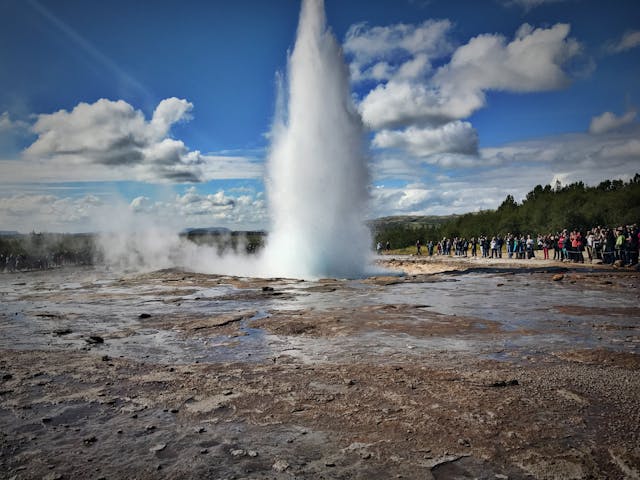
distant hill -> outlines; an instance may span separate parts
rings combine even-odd
[[[19,235],[19,232],[17,231],[10,231],[0,230],[0,236],[15,236]]]
[[[180,236],[185,236],[190,238],[208,236],[258,236],[265,236],[267,232],[261,231],[231,230],[223,227],[204,227],[202,228],[186,228],[180,232]]]
[[[227,228],[223,227],[204,227],[202,228],[186,228],[179,233],[182,235],[194,236],[201,235],[213,235],[230,234],[231,230]]]
[[[372,220],[368,222],[369,227],[375,230],[384,229],[394,227],[398,227],[410,229],[421,229],[427,227],[433,227],[445,224],[452,220],[456,219],[459,215],[452,214],[454,215],[438,216],[433,215],[427,216],[412,216],[408,215],[392,216],[383,217]]]

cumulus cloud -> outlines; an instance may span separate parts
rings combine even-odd
[[[633,122],[636,118],[637,112],[632,110],[619,117],[611,112],[605,112],[598,116],[592,118],[589,129],[589,132],[593,134],[600,134],[618,129]]]
[[[416,157],[424,158],[442,153],[453,153],[469,155],[477,154],[478,142],[477,132],[469,122],[456,121],[444,125],[438,128],[428,128],[410,127],[402,131],[382,130],[376,134],[373,140],[373,146],[380,148],[398,148],[406,150]]]
[[[605,52],[612,54],[618,53],[635,48],[640,46],[640,30],[634,30],[632,31],[627,31],[619,40],[610,42],[605,46]]]
[[[199,163],[198,154],[189,154],[187,147],[180,141],[167,138],[171,126],[178,121],[188,119],[188,113],[194,106],[185,100],[171,98],[160,101],[150,121],[146,120],[143,113],[122,100],[115,101],[101,99],[92,104],[80,103],[72,111],[60,110],[54,113],[39,115],[31,130],[39,137],[24,152],[28,158],[51,160],[55,163],[79,166],[88,165],[100,165],[108,167],[127,167],[136,172],[137,179],[152,180],[199,181],[199,173],[193,167]]]
[[[419,26],[395,25],[388,27],[372,27],[358,25],[349,30],[344,48],[354,58],[351,67],[358,80],[375,81],[375,85],[363,95],[358,107],[366,125],[374,131],[373,146],[380,151],[386,149],[406,152],[406,158],[413,157],[414,168],[426,163],[446,168],[497,165],[502,161],[499,157],[483,158],[478,155],[478,133],[466,119],[485,106],[487,91],[536,92],[565,88],[571,81],[570,66],[581,54],[582,46],[570,36],[570,25],[557,24],[547,28],[536,28],[526,23],[520,26],[511,40],[500,34],[482,34],[455,49],[447,36],[452,25],[447,21],[428,21]],[[374,169],[385,173],[401,170],[401,155],[383,155]],[[421,51],[415,38],[418,31],[424,36],[428,33],[438,40],[432,51]],[[437,57],[450,59],[437,69],[433,69],[430,60]]]
[[[480,107],[483,102],[479,102],[471,110],[468,104],[457,97],[450,99],[445,98],[438,87],[402,81],[404,82],[391,82],[379,85],[368,93],[359,106],[364,121],[371,129],[394,128],[415,124],[437,126],[455,119],[466,117],[475,109]]]
[[[160,101],[149,121],[143,113],[123,100],[114,101],[101,99],[92,104],[80,103],[70,111],[62,110],[49,114],[39,114],[31,129],[38,137],[23,153],[23,162],[0,162],[0,173],[7,169],[7,174],[16,181],[27,180],[36,171],[42,180],[133,180],[170,183],[198,182],[216,178],[254,178],[260,175],[262,170],[256,163],[246,158],[203,154],[196,150],[191,150],[180,140],[169,137],[173,125],[190,119],[193,105],[184,99],[170,98]]]
[[[449,63],[436,70],[429,78],[419,80],[398,77],[378,85],[367,94],[360,104],[360,110],[366,124],[374,129],[395,128],[414,124],[436,126],[453,120],[466,118],[486,105],[485,91],[498,90],[514,92],[533,92],[564,88],[571,80],[564,67],[581,52],[581,44],[568,36],[570,29],[568,24],[557,24],[549,28],[535,28],[525,23],[518,30],[510,43],[504,36],[497,34],[486,34],[477,36],[455,50]]]
[[[568,37],[571,27],[567,24],[557,24],[550,28],[535,28],[525,23],[517,31],[513,40],[508,43],[503,35],[487,34],[474,37],[465,45],[456,50],[449,64],[440,69],[435,78],[437,84],[457,90],[501,90],[517,92],[529,92],[559,89],[566,86],[570,80],[562,67],[582,49],[577,41]]]
[[[431,70],[431,60],[440,58],[450,53],[454,48],[447,36],[453,24],[448,20],[428,20],[419,25],[401,24],[371,27],[363,23],[353,25],[347,32],[344,43],[344,51],[352,60],[350,65],[351,69],[352,81],[358,82],[369,79],[378,80],[388,80],[395,77],[404,78],[418,78]]]

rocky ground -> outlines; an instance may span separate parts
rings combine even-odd
[[[21,294],[5,294],[7,307],[0,311],[0,327],[9,333],[11,304],[29,319],[29,306],[48,301],[49,308],[37,318],[43,322],[33,334],[56,340],[33,348],[2,343],[0,358],[0,478],[91,478],[284,479],[461,478],[501,479],[640,478],[640,313],[630,306],[598,311],[575,302],[547,307],[576,322],[588,317],[588,332],[609,342],[573,348],[508,349],[510,339],[541,333],[534,327],[512,329],[493,319],[438,313],[421,302],[346,304],[301,307],[292,300],[306,292],[320,292],[324,298],[349,298],[350,289],[372,288],[372,295],[410,285],[446,281],[450,278],[424,274],[423,259],[387,259],[387,266],[405,262],[406,277],[375,277],[356,287],[351,282],[328,280],[302,285],[283,280],[236,279],[167,271],[123,278],[110,294],[93,287],[82,290],[87,309],[53,309],[52,304],[62,305],[72,293],[56,288],[29,288],[30,278],[2,277],[6,285],[26,283]],[[196,296],[202,286],[232,285],[233,289],[215,302],[257,306],[213,315],[158,309],[121,328],[100,331],[82,330],[80,317],[91,315],[92,306],[127,301],[128,291],[145,286],[153,290],[154,301],[167,306],[203,300]],[[638,298],[639,273],[629,269],[575,269],[556,266],[530,271],[531,266],[482,266],[497,284],[509,281],[508,275],[528,275],[527,282],[561,283],[567,290],[595,287]],[[115,354],[110,345],[144,331],[169,332],[190,341],[214,338],[228,349],[245,349],[245,355],[228,360],[187,360],[179,355],[158,360],[152,355]],[[448,349],[456,341],[480,341],[499,338],[507,346],[488,355],[481,349]],[[270,344],[269,355],[254,353],[242,341],[250,332],[261,332]],[[549,329],[565,333],[567,325],[548,325]],[[456,271],[478,267],[457,263]],[[435,263],[428,268],[451,269]],[[268,315],[255,313],[268,307]]]

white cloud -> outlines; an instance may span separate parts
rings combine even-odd
[[[524,23],[517,31],[514,39],[508,43],[504,36],[496,34],[478,35],[454,52],[449,63],[438,69],[430,78],[423,80],[396,77],[385,84],[379,84],[367,94],[360,104],[360,110],[366,124],[374,129],[393,128],[415,124],[432,126],[467,117],[485,105],[485,91],[496,90],[515,92],[531,92],[558,89],[567,85],[571,80],[563,67],[581,52],[580,43],[568,37],[569,25],[558,24],[550,28],[534,28]]]
[[[610,42],[606,45],[605,49],[608,53],[613,54],[618,53],[635,48],[640,46],[640,30],[627,31],[619,40],[614,42]]]
[[[479,35],[457,50],[452,57],[451,62],[438,72],[435,79],[436,84],[451,87],[454,91],[461,89],[465,91],[486,90],[501,90],[517,92],[529,92],[559,89],[569,84],[569,78],[563,69],[563,65],[580,52],[580,44],[575,40],[567,37],[571,27],[567,24],[557,24],[550,28],[535,28],[525,23],[517,31],[514,40],[508,43],[503,35],[491,34]]]
[[[369,79],[380,80],[388,80],[395,76],[416,78],[431,70],[430,61],[445,56],[452,51],[453,47],[447,36],[452,26],[450,20],[428,20],[419,25],[399,24],[384,27],[380,26],[370,27],[365,24],[355,24],[348,31],[345,38],[344,47],[346,54],[352,58],[351,67],[352,80],[356,82]]]
[[[592,118],[589,129],[589,132],[593,134],[600,134],[618,129],[633,122],[636,118],[637,112],[632,110],[619,117],[610,112],[605,112],[598,116]]]
[[[123,100],[114,101],[101,99],[92,104],[80,103],[72,111],[61,110],[51,114],[40,114],[30,130],[38,137],[23,153],[22,158],[0,161],[0,176],[7,181],[16,182],[27,181],[101,181],[134,180],[161,183],[197,182],[220,178],[256,178],[262,174],[262,166],[250,158],[204,154],[196,150],[191,150],[180,140],[169,137],[171,127],[178,122],[189,120],[193,104],[182,99],[168,98],[159,103],[149,121],[145,119],[144,114]],[[0,129],[13,123],[7,113],[0,116]]]
[[[406,150],[416,157],[424,158],[441,153],[454,153],[468,155],[477,154],[478,142],[477,133],[469,122],[455,121],[444,125],[438,128],[428,128],[410,127],[401,131],[382,130],[376,134],[373,140],[373,146],[380,148],[397,148]]]
[[[466,117],[483,104],[484,100],[478,102],[471,109],[468,102],[460,101],[461,97],[446,99],[437,87],[403,81],[392,81],[386,84],[382,84],[370,91],[360,104],[359,109],[366,124],[372,129],[393,128],[414,124],[437,126],[452,120]]]
[[[133,170],[135,179],[167,181],[198,181],[201,175],[194,166],[198,164],[182,142],[167,137],[172,124],[188,118],[188,112],[194,107],[190,102],[170,97],[160,102],[149,122],[145,120],[143,113],[122,100],[114,101],[101,99],[92,104],[80,103],[70,112],[63,110],[50,114],[40,114],[32,128],[39,138],[23,152],[28,159],[46,160],[77,167],[99,165],[111,168]]]

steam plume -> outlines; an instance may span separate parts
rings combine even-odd
[[[273,222],[264,260],[274,275],[300,277],[356,277],[365,274],[370,242],[369,233],[363,221],[367,205],[369,177],[362,122],[350,97],[348,72],[340,46],[326,25],[323,0],[303,0],[295,46],[288,63],[287,88],[281,89],[272,135],[273,141],[268,161],[267,185]]]

